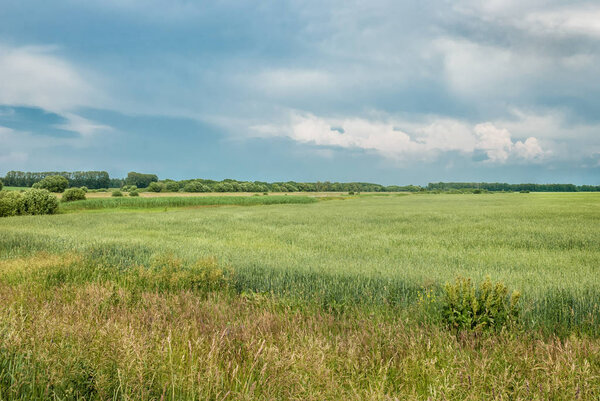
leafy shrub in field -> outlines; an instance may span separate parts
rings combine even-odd
[[[203,184],[199,182],[191,182],[187,184],[183,188],[185,192],[190,192],[194,193],[201,192],[210,192],[210,188],[206,185]]]
[[[133,190],[129,192],[129,196],[132,197],[137,197],[139,196],[139,192],[137,190]]]
[[[0,181],[0,191],[1,191],[3,187],[3,183],[1,179]]]
[[[111,196],[114,197],[122,197],[123,195],[123,194],[120,190],[116,190],[112,192]]]
[[[48,214],[54,214],[58,209],[58,199],[47,190],[45,189],[34,189],[26,190],[23,194],[22,209],[21,214],[37,215]]]
[[[11,216],[20,215],[22,210],[23,197],[21,193],[14,191],[0,191],[0,217],[6,217]]]
[[[148,189],[149,191],[154,192],[160,192],[164,189],[163,188],[160,184],[156,182],[153,182],[149,184]]]
[[[178,183],[174,181],[170,181],[165,184],[165,190],[168,192],[178,192],[180,187]]]
[[[88,187],[84,186],[80,187],[80,189],[86,193],[89,191]]]
[[[185,265],[182,260],[171,255],[161,255],[152,260],[149,267],[140,266],[124,277],[129,287],[137,288],[146,290],[151,289],[161,292],[183,290],[191,290],[202,294],[206,294],[211,292],[222,291],[228,289],[230,285],[230,280],[225,270],[220,266],[215,258],[209,258],[201,259],[191,265]]]
[[[518,323],[518,304],[521,294],[515,290],[509,298],[507,286],[500,282],[493,284],[488,276],[478,288],[468,278],[457,278],[454,284],[447,283],[444,289],[444,297],[442,303],[442,318],[449,327],[457,331],[464,330],[496,330]]]
[[[67,188],[69,184],[68,180],[64,177],[60,175],[52,175],[45,178],[38,182],[33,185],[33,188],[44,189],[49,190],[47,191],[61,193]]]
[[[67,202],[81,200],[85,200],[86,198],[85,192],[83,189],[79,188],[69,188],[63,193],[62,200],[63,202]]]

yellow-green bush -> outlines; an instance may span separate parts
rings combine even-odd
[[[517,323],[519,312],[518,304],[521,294],[516,290],[508,297],[508,288],[502,282],[493,283],[488,276],[477,288],[470,279],[458,277],[454,284],[446,283],[444,290],[444,297],[442,303],[442,316],[444,321],[450,328],[458,331],[463,330],[497,330]]]

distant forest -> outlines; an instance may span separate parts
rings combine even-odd
[[[523,184],[491,183],[446,182],[430,183],[425,187],[412,185],[404,186],[393,185],[387,186],[372,183],[358,182],[341,183],[337,182],[297,182],[293,181],[281,182],[243,181],[228,179],[217,181],[208,179],[172,180],[159,180],[157,175],[129,172],[126,178],[111,178],[106,171],[45,172],[33,172],[9,171],[2,180],[5,186],[30,187],[47,176],[58,175],[64,176],[68,181],[70,187],[80,187],[84,186],[91,189],[121,188],[125,186],[135,186],[157,192],[308,192],[395,192],[406,191],[413,192],[436,191],[475,190],[495,192],[499,191],[514,192],[526,191],[535,192],[591,192],[600,191],[600,186],[564,184],[539,184],[527,183]]]

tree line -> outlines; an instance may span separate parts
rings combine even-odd
[[[43,172],[33,172],[9,171],[2,180],[6,186],[31,187],[48,177],[61,176],[67,180],[66,187],[86,187],[90,189],[99,189],[133,187],[158,192],[315,192],[400,192],[404,191],[413,192],[462,190],[475,189],[493,192],[501,191],[514,192],[526,191],[535,192],[583,192],[600,191],[600,186],[588,185],[577,186],[572,184],[535,184],[531,183],[519,184],[475,182],[446,182],[430,183],[425,187],[412,185],[404,186],[392,185],[388,186],[364,182],[300,182],[290,181],[282,182],[244,181],[232,179],[225,179],[220,181],[207,179],[172,180],[168,179],[159,180],[157,174],[147,174],[135,172],[129,172],[126,178],[111,178],[106,171]]]
[[[86,187],[92,189],[108,188],[111,183],[109,175],[106,171],[89,171],[59,172],[33,172],[9,171],[3,179],[4,185],[8,186],[25,187],[31,187],[38,182],[42,181],[44,178],[52,176],[61,176],[67,179],[69,187]]]
[[[482,182],[478,183],[470,182],[440,182],[436,183],[429,183],[426,190],[443,190],[441,191],[468,189],[477,189],[496,192],[500,191],[511,192],[529,191],[532,192],[595,192],[600,191],[600,186],[586,185],[577,186],[573,184],[543,184],[525,183],[521,184],[495,183],[490,183]]]

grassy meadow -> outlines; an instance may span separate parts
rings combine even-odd
[[[397,194],[349,196],[318,200],[305,196],[207,197],[94,199],[63,204],[58,215],[7,217],[0,220],[0,399],[339,399],[599,399],[600,389],[600,193],[497,193],[493,194]],[[434,310],[444,285],[460,275],[481,282],[487,275],[522,293],[519,326],[496,332],[454,332],[443,326]]]

